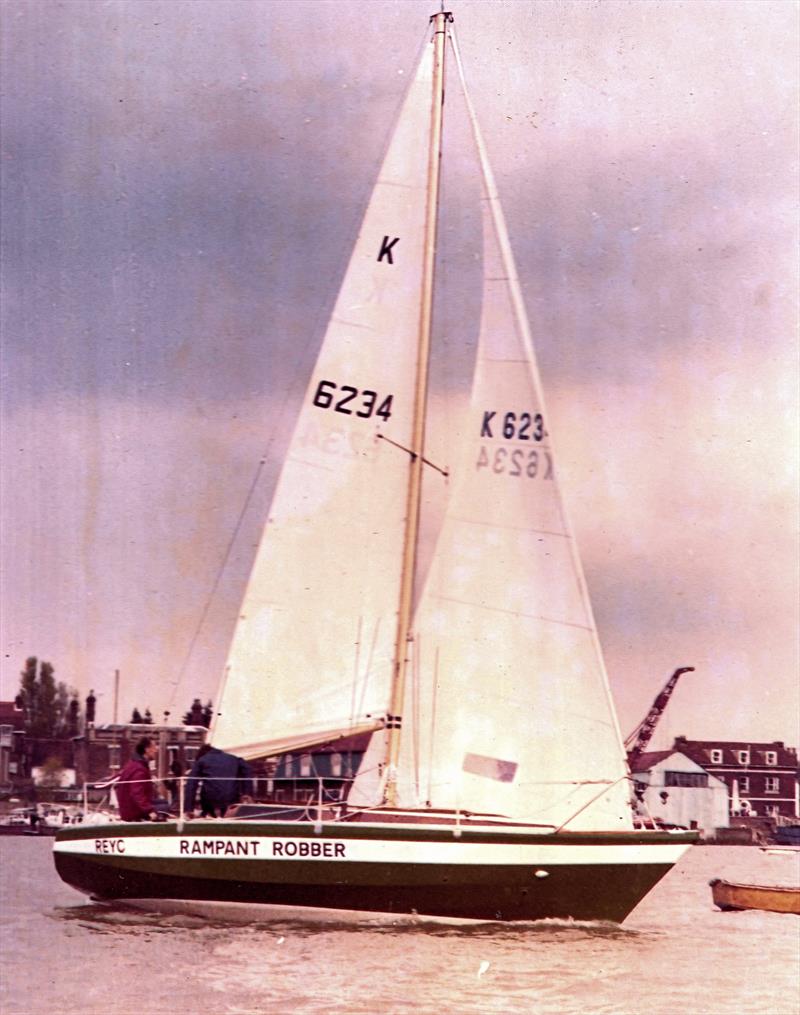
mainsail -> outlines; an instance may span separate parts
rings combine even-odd
[[[327,329],[278,483],[237,624],[212,737],[214,744],[250,758],[378,727],[387,710],[392,672],[410,454],[426,191],[434,44],[428,43],[405,100]]]

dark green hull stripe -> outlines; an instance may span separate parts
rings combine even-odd
[[[547,877],[537,878],[528,866],[376,863],[278,862],[232,858],[172,859],[126,858],[59,853],[54,858],[61,879],[93,897],[108,899],[145,898],[249,903],[325,909],[485,920],[527,921],[545,918],[622,921],[655,884],[667,873],[672,864],[591,864],[551,866]]]

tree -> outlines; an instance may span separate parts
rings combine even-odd
[[[198,726],[203,724],[203,707],[199,698],[195,698],[192,703],[190,710],[185,713],[182,720],[184,725],[189,725]]]
[[[79,711],[76,707],[77,691],[62,682],[55,682],[53,664],[44,661],[40,663],[36,657],[29,657],[21,674],[20,691],[17,698],[25,712],[26,730],[34,737],[66,738],[77,733]]]
[[[72,703],[75,699],[76,692],[62,681],[58,681],[55,686],[53,736],[60,738],[66,738],[77,733],[72,732],[74,713],[74,707]]]

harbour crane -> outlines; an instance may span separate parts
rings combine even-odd
[[[645,751],[678,681],[682,674],[694,671],[694,667],[682,667],[675,670],[653,702],[648,713],[642,721],[625,740],[625,746],[628,753],[628,761],[630,769]]]

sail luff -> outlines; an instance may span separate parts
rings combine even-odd
[[[527,314],[522,295],[515,260],[509,239],[507,227],[494,176],[478,120],[467,86],[456,35],[454,28],[451,35],[454,56],[466,108],[476,147],[488,205],[501,257],[505,270],[516,324],[526,353],[534,387],[543,409],[546,408],[544,395]],[[620,745],[623,740],[600,645],[590,597],[570,520],[558,489],[559,505],[562,523],[567,534],[576,577],[598,658],[600,662],[605,692]],[[549,436],[551,448],[554,440]],[[544,412],[545,419],[550,417]]]
[[[406,671],[420,522],[420,512],[432,316],[439,194],[444,92],[444,72],[446,25],[453,17],[443,12],[433,16],[434,57],[425,231],[422,272],[422,293],[418,334],[417,363],[406,517],[390,711],[388,719],[386,802],[389,806],[397,806],[396,773],[399,758]]]

